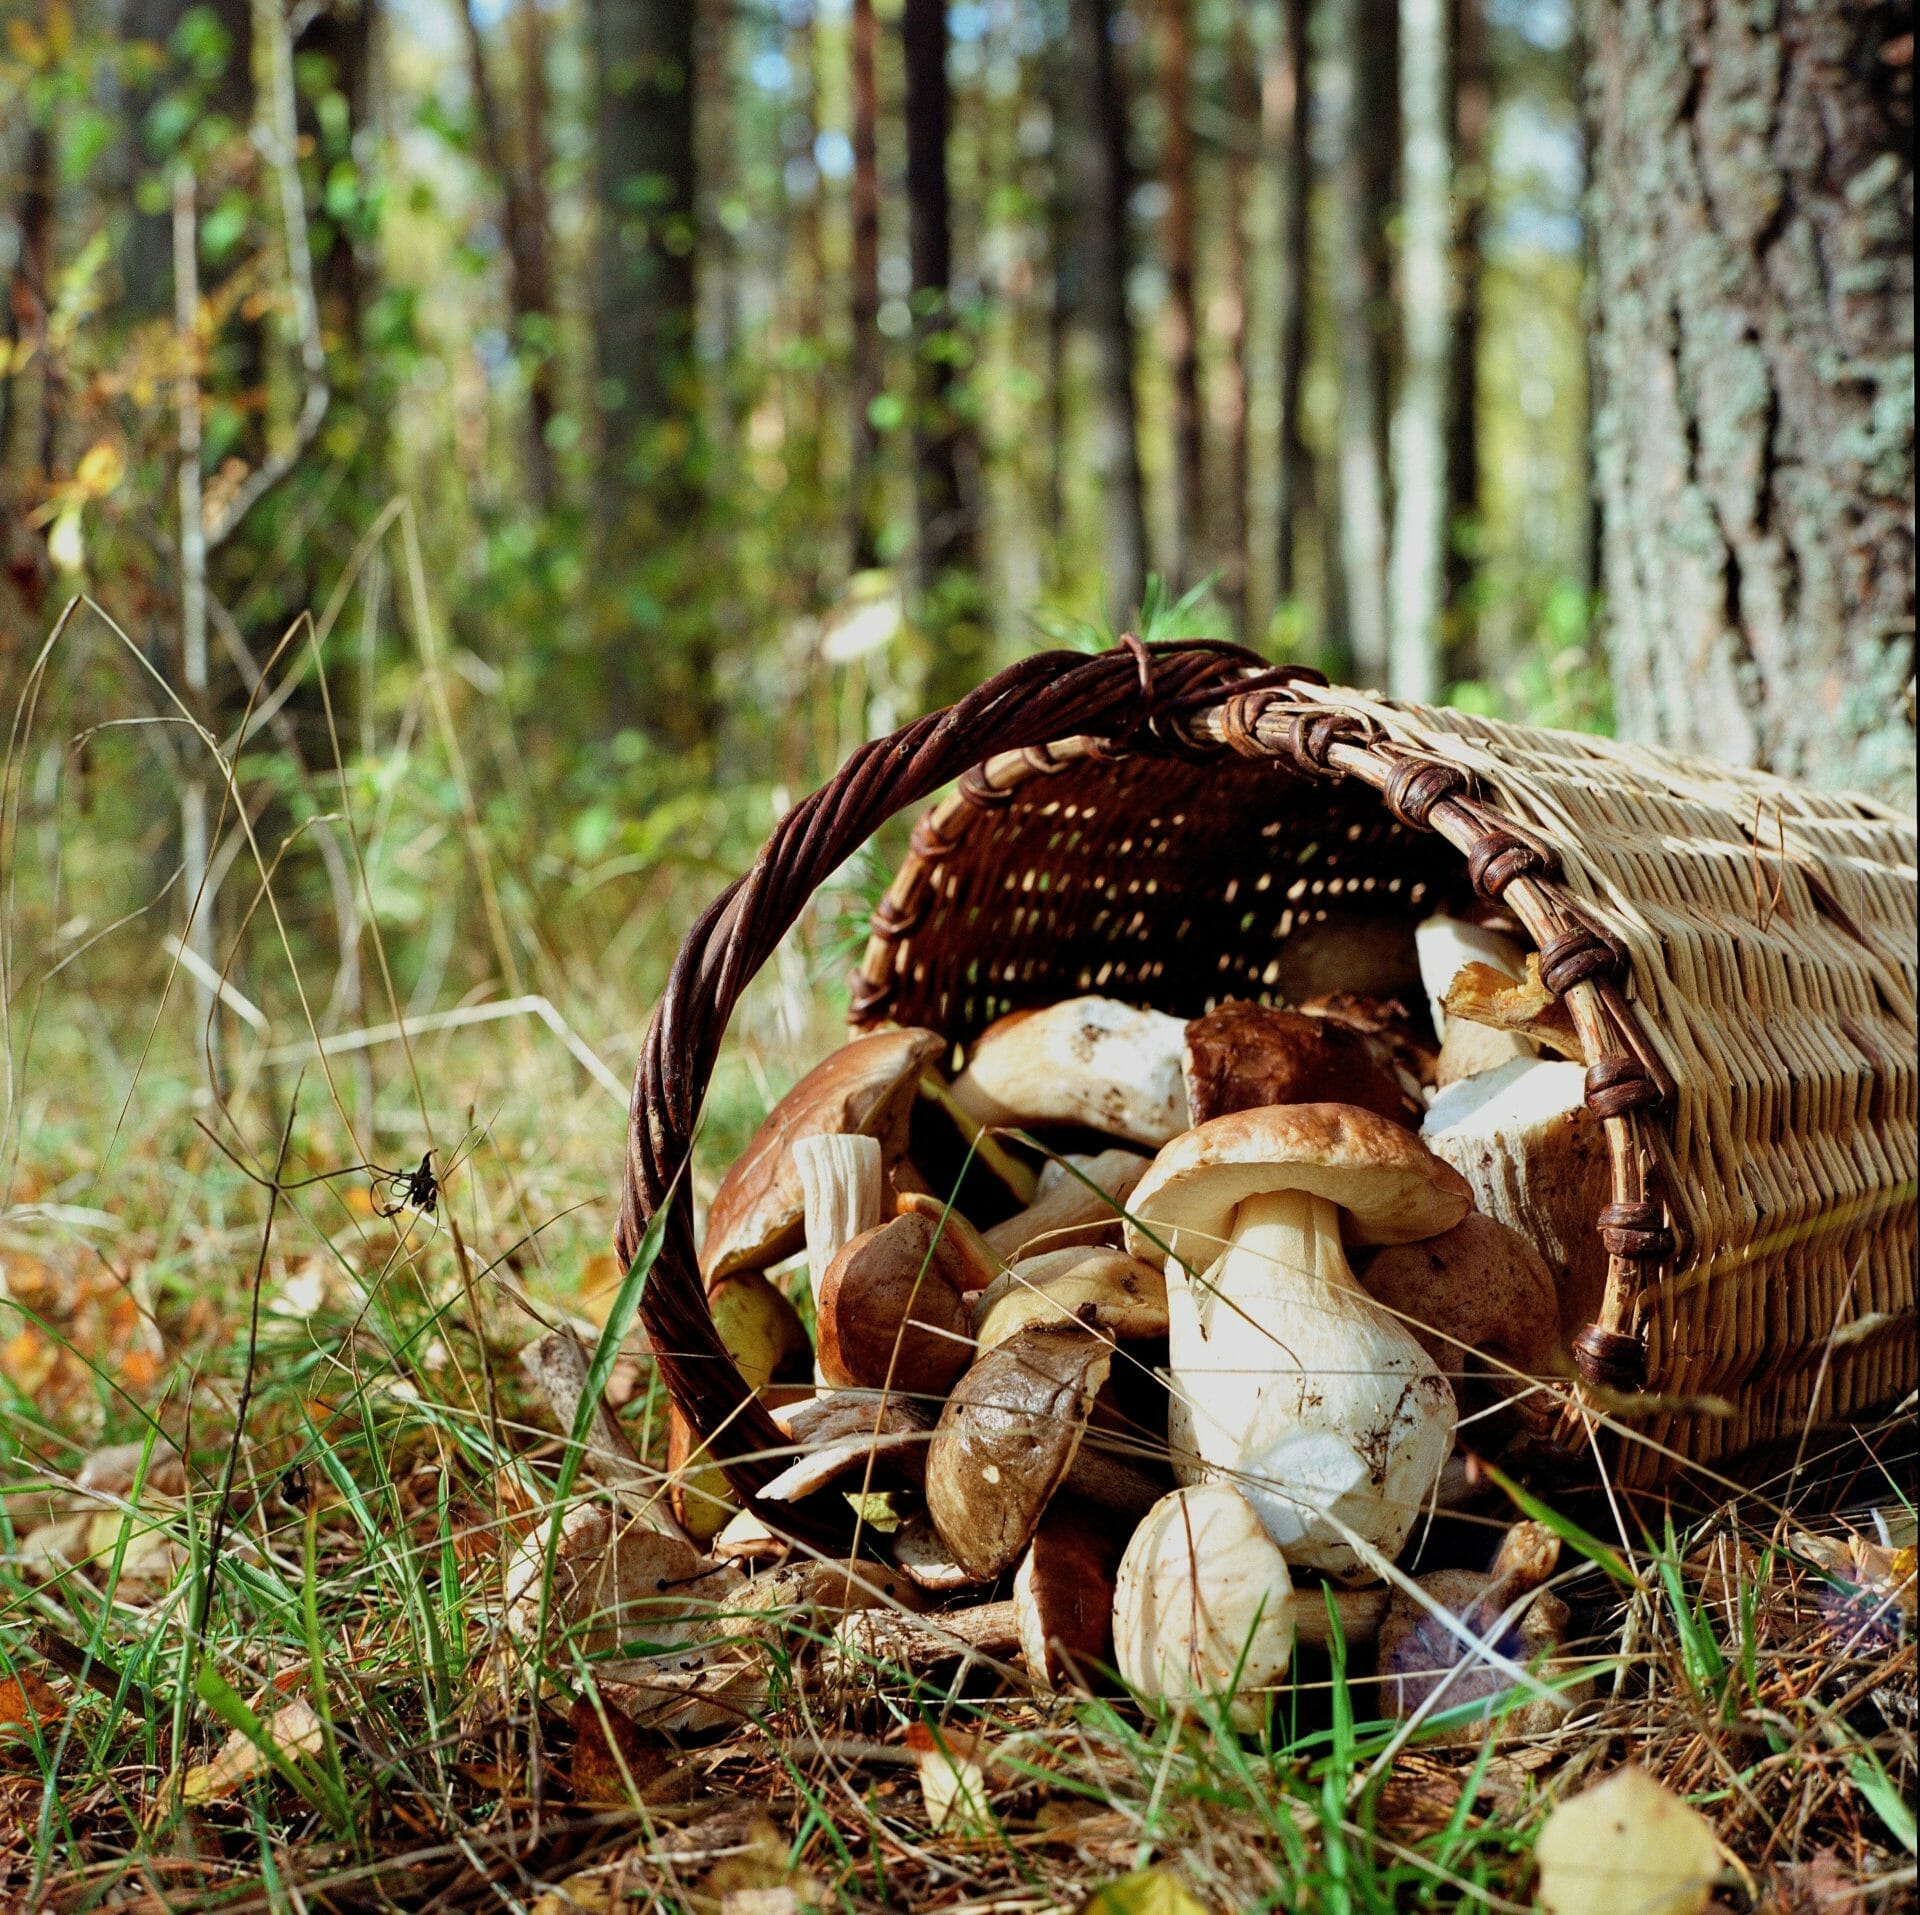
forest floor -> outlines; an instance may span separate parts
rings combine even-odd
[[[734,1725],[687,1736],[638,1729],[596,1696],[587,1664],[556,1647],[539,1668],[503,1626],[503,1565],[554,1511],[568,1447],[515,1357],[547,1321],[603,1315],[616,1286],[608,1244],[621,1119],[613,1096],[532,1019],[468,1026],[309,1065],[228,1063],[231,1099],[217,1108],[188,1056],[123,1047],[85,1002],[48,1003],[19,1099],[0,1329],[0,1906],[61,1909],[656,1908],[766,1915],[805,1908],[1155,1911],[1529,1906],[1532,1844],[1553,1803],[1631,1758],[1704,1810],[1724,1843],[1721,1905],[1834,1915],[1914,1904],[1915,1706],[1910,1422],[1826,1439],[1741,1490],[1697,1477],[1668,1508],[1602,1497],[1554,1518],[1589,1696],[1552,1734],[1447,1748],[1382,1723],[1362,1665],[1303,1651],[1262,1735],[1241,1740],[1205,1716],[1158,1724],[1115,1696],[1033,1697],[1012,1673],[981,1664],[961,1686],[885,1676],[828,1694],[792,1644]],[[716,1104],[723,1138],[797,1065],[800,1051],[732,1057]],[[658,1457],[662,1404],[645,1364],[626,1364],[613,1392],[642,1454]],[[431,1215],[388,1179],[431,1146],[445,1167]],[[973,1763],[947,1817],[920,1723]],[[389,1163],[359,1168],[344,1114]]]

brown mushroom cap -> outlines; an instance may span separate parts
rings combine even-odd
[[[968,1309],[948,1270],[954,1254],[935,1220],[908,1212],[854,1238],[829,1265],[818,1290],[817,1358],[823,1378],[833,1385],[887,1386],[908,1396],[943,1397],[972,1360],[973,1348]]]
[[[1169,1326],[1166,1284],[1162,1272],[1118,1251],[1100,1248],[1069,1248],[1022,1260],[979,1294],[975,1307],[976,1336],[983,1352],[1031,1325],[1060,1327],[1077,1323],[1111,1339],[1132,1340],[1165,1337]]]
[[[1362,1108],[1416,1130],[1422,1113],[1368,1039],[1334,1021],[1238,1000],[1227,1000],[1185,1027],[1184,1070],[1192,1121],[1197,1125],[1226,1114],[1265,1105],[1337,1102]]]
[[[745,1150],[723,1178],[710,1207],[700,1263],[708,1282],[735,1270],[766,1267],[801,1247],[805,1198],[790,1149],[799,1138],[828,1133],[866,1133],[880,1138],[886,1155],[897,1158],[904,1150],[906,1124],[921,1074],[945,1050],[945,1040],[931,1031],[909,1027],[870,1033],[851,1041],[810,1071],[770,1111]]]
[[[1445,1375],[1458,1376],[1466,1371],[1468,1350],[1486,1350],[1511,1368],[1532,1376],[1554,1372],[1559,1338],[1559,1297],[1552,1273],[1535,1247],[1515,1230],[1475,1211],[1445,1232],[1420,1242],[1384,1247],[1368,1265],[1361,1280],[1368,1293],[1396,1314]]]
[[[1403,1127],[1364,1109],[1341,1104],[1320,1103],[1252,1109],[1219,1117],[1177,1138],[1162,1150],[1131,1199],[1127,1248],[1142,1260],[1160,1266],[1169,1253],[1199,1270],[1212,1263],[1229,1240],[1234,1212],[1250,1196],[1282,1190],[1297,1191],[1329,1201],[1343,1212],[1346,1239],[1357,1244],[1406,1242],[1437,1234],[1461,1220],[1472,1204],[1465,1180]]]
[[[1046,1513],[1017,1571],[1013,1585],[1022,1651],[1032,1680],[1054,1688],[1064,1680],[1087,1681],[1095,1665],[1113,1662],[1113,1599],[1124,1530],[1098,1513],[1069,1505],[1064,1498]]]
[[[981,1356],[961,1379],[943,1411],[927,1455],[927,1508],[957,1564],[984,1581],[1010,1568],[1030,1540],[1049,1501],[1072,1466],[1093,1401],[1107,1376],[1112,1360],[1109,1346],[1084,1330],[1028,1328]]]
[[[924,1478],[931,1425],[928,1414],[916,1404],[880,1390],[845,1389],[775,1409],[774,1419],[791,1439],[797,1453],[794,1461],[760,1491],[762,1501],[794,1502],[829,1488],[859,1489],[869,1485],[876,1490],[900,1486],[918,1487]]]

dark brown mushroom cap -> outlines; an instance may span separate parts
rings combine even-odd
[[[1113,1663],[1113,1604],[1119,1559],[1127,1531],[1125,1526],[1062,1498],[1046,1513],[1015,1576],[1015,1600],[1022,1647],[1029,1674],[1036,1681],[1055,1687],[1063,1680],[1089,1681],[1096,1665]]]
[[[956,1252],[949,1234],[940,1231],[938,1221],[910,1211],[856,1237],[839,1252],[820,1281],[817,1300],[816,1353],[822,1377],[834,1385],[886,1386],[908,1396],[943,1397],[972,1360],[973,1348],[968,1309],[953,1275]]]
[[[1224,1114],[1267,1105],[1332,1102],[1356,1106],[1416,1130],[1422,1113],[1368,1039],[1332,1020],[1230,999],[1186,1026],[1184,1072],[1193,1124],[1197,1125]]]
[[[865,1034],[842,1047],[809,1072],[773,1108],[723,1179],[710,1206],[700,1262],[708,1283],[734,1270],[768,1267],[802,1246],[805,1195],[792,1156],[793,1143],[812,1135],[864,1133],[879,1137],[885,1157],[898,1157],[904,1149],[906,1126],[921,1074],[945,1048],[945,1041],[932,1031],[909,1027]]]
[[[983,1581],[1011,1567],[1030,1540],[1050,1499],[1072,1466],[1093,1401],[1106,1378],[1113,1358],[1110,1346],[1084,1330],[1033,1328],[1021,1332],[980,1357],[960,1380],[942,1414],[927,1455],[926,1504],[941,1537],[963,1569]]]
[[[1373,1049],[1377,1062],[1404,1070],[1416,1083],[1430,1084],[1438,1050],[1432,1033],[1398,997],[1370,997],[1348,990],[1329,992],[1300,1000],[1292,1007],[1304,1015],[1322,1019],[1365,1039]],[[1425,1005],[1422,993],[1412,991],[1411,1000]]]

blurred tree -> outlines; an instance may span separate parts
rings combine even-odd
[[[884,350],[878,323],[880,300],[880,190],[878,152],[879,101],[874,0],[853,0],[849,36],[851,131],[851,249],[849,295],[851,330],[849,381],[850,423],[850,508],[853,569],[864,570],[878,564],[881,505],[879,481],[879,438],[874,415],[884,385]]]
[[[1389,516],[1386,429],[1388,401],[1387,337],[1391,302],[1386,231],[1397,146],[1396,8],[1385,0],[1332,0],[1326,68],[1334,157],[1331,301],[1339,384],[1336,511],[1346,645],[1360,683],[1379,686],[1388,674],[1387,568]]]
[[[1683,13],[1653,0],[1608,0],[1587,10],[1598,144],[1593,174],[1601,394],[1596,431],[1611,672],[1622,731],[1832,784],[1864,785],[1912,802],[1914,768],[1911,693],[1914,620],[1912,7],[1788,0],[1775,13],[1706,0]]]
[[[1452,0],[1454,43],[1454,281],[1456,302],[1452,338],[1451,392],[1447,410],[1447,490],[1452,523],[1448,529],[1445,596],[1450,618],[1448,665],[1453,678],[1472,677],[1480,670],[1473,591],[1475,576],[1474,553],[1480,541],[1478,336],[1481,312],[1482,247],[1487,197],[1492,88],[1487,45],[1486,0]]]
[[[1280,27],[1263,83],[1264,109],[1278,172],[1278,258],[1275,321],[1278,367],[1278,436],[1274,493],[1275,599],[1285,605],[1298,591],[1296,527],[1312,477],[1300,420],[1306,352],[1306,302],[1310,240],[1309,55],[1308,0],[1279,0]]]
[[[1248,559],[1251,465],[1248,349],[1250,288],[1249,255],[1254,237],[1250,229],[1252,168],[1260,142],[1259,89],[1248,22],[1236,11],[1227,24],[1224,141],[1226,146],[1221,346],[1220,410],[1226,429],[1225,481],[1218,519],[1219,593],[1237,633],[1246,633],[1248,612]]]
[[[1388,687],[1395,696],[1431,704],[1442,687],[1442,613],[1450,506],[1447,491],[1447,415],[1453,366],[1452,333],[1453,284],[1450,125],[1451,48],[1446,0],[1400,0],[1400,86],[1403,180],[1399,282],[1403,368],[1392,433],[1394,505],[1390,567]]]
[[[915,348],[915,485],[921,618],[935,646],[927,696],[931,703],[948,703],[975,683],[986,647],[970,436],[961,412],[958,370],[968,356],[952,305],[952,215],[948,168],[950,98],[946,66],[948,29],[944,0],[904,0],[906,179]]]
[[[1094,362],[1092,406],[1093,467],[1099,490],[1108,615],[1119,624],[1133,617],[1141,603],[1147,576],[1147,533],[1139,449],[1134,357],[1136,345],[1126,289],[1130,256],[1127,215],[1132,178],[1128,152],[1128,117],[1124,81],[1114,44],[1112,0],[1069,0],[1060,137],[1066,216],[1057,270],[1063,277],[1065,304],[1085,330]]]
[[[526,370],[528,397],[526,441],[528,485],[535,506],[546,512],[557,503],[557,483],[550,437],[555,414],[552,356],[553,289],[549,255],[550,218],[546,192],[545,49],[538,0],[518,0],[514,16],[520,103],[518,141],[511,145],[492,81],[476,0],[463,0],[461,11],[481,152],[501,194],[507,265],[508,300],[516,346]]]
[[[1172,544],[1168,568],[1179,587],[1191,585],[1203,564],[1202,529],[1208,524],[1199,377],[1190,89],[1192,54],[1189,0],[1158,0],[1159,30],[1158,65],[1161,124],[1160,178],[1166,194],[1162,251],[1168,286],[1165,320],[1173,397]]]

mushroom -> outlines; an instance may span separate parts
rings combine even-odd
[[[1346,991],[1378,998],[1394,997],[1417,987],[1420,976],[1412,923],[1402,915],[1341,913],[1315,918],[1296,910],[1294,928],[1282,941],[1261,981],[1282,998],[1294,1002],[1332,991]]]
[[[773,1410],[774,1417],[800,1454],[759,1491],[761,1502],[795,1502],[830,1488],[917,1487],[924,1479],[929,1441],[929,1418],[917,1405],[887,1392],[844,1389]]]
[[[1449,1026],[1444,1001],[1455,976],[1469,964],[1483,964],[1516,981],[1524,976],[1524,950],[1515,939],[1489,927],[1438,912],[1418,924],[1414,934],[1421,983],[1427,997],[1436,1036],[1444,1041]]]
[[[951,1202],[932,1193],[903,1193],[898,1200],[898,1214],[922,1217],[935,1227],[939,1240],[939,1255],[950,1280],[964,1293],[980,1291],[1002,1274],[1007,1265],[985,1238]]]
[[[973,1357],[968,1309],[952,1271],[959,1259],[952,1237],[923,1215],[908,1212],[852,1239],[828,1267],[817,1291],[817,1362],[822,1381],[835,1386],[884,1386],[908,1396],[943,1398]]]
[[[1117,1666],[1132,1692],[1151,1704],[1179,1704],[1203,1696],[1228,1696],[1228,1717],[1241,1731],[1257,1731],[1266,1714],[1267,1693],[1289,1667],[1296,1640],[1324,1641],[1332,1634],[1324,1590],[1295,1591],[1286,1558],[1272,1541],[1251,1503],[1229,1484],[1211,1483],[1178,1489],[1157,1502],[1127,1544],[1116,1579],[1112,1625]],[[1364,1638],[1376,1628],[1387,1603],[1383,1591],[1331,1592],[1343,1638]]]
[[[788,1300],[761,1272],[743,1270],[717,1280],[707,1293],[715,1331],[749,1387],[766,1396],[780,1386],[801,1386],[811,1376],[811,1351],[801,1319]],[[671,1487],[669,1501],[675,1516],[695,1540],[705,1545],[719,1533],[736,1507],[725,1472],[711,1461],[677,1406],[669,1414],[668,1468]]]
[[[1196,1125],[1225,1114],[1258,1106],[1333,1101],[1359,1106],[1407,1127],[1416,1127],[1424,1106],[1405,1091],[1391,1066],[1382,1062],[1373,1044],[1336,1022],[1230,998],[1186,1026],[1183,1069],[1191,1117]]]
[[[700,1262],[708,1282],[739,1269],[765,1269],[800,1248],[805,1199],[792,1147],[802,1138],[826,1134],[865,1133],[879,1139],[884,1159],[897,1160],[904,1152],[907,1124],[922,1072],[946,1049],[945,1041],[934,1032],[909,1027],[869,1033],[848,1043],[809,1072],[773,1108],[721,1182],[710,1206]]]
[[[1500,1068],[1518,1059],[1532,1059],[1538,1054],[1529,1039],[1516,1031],[1492,1028],[1457,1017],[1449,1017],[1446,1035],[1434,1061],[1434,1085],[1439,1090]]]
[[[1119,1241],[1123,1206],[1151,1161],[1135,1151],[1116,1148],[1089,1155],[1071,1155],[1049,1160],[1040,1171],[1035,1201],[1026,1209],[983,1232],[985,1242],[996,1255],[1009,1263],[1024,1255],[1087,1244]]]
[[[1453,1383],[1458,1398],[1463,1379],[1471,1377],[1482,1386],[1479,1393],[1500,1401],[1526,1388],[1522,1379],[1562,1373],[1558,1291],[1550,1271],[1530,1242],[1494,1219],[1472,1212],[1449,1230],[1419,1242],[1381,1248],[1360,1278],[1370,1295],[1399,1319]],[[1536,1400],[1516,1406],[1524,1422],[1543,1433],[1550,1412]],[[1497,1359],[1494,1367],[1472,1362],[1470,1353],[1478,1351]]]
[[[1465,1182],[1401,1126],[1355,1106],[1308,1104],[1234,1112],[1188,1133],[1164,1149],[1134,1194],[1128,1247],[1146,1262],[1175,1259],[1206,1274],[1169,1281],[1171,1409],[1168,1435],[1181,1481],[1223,1472],[1238,1482],[1288,1559],[1349,1579],[1401,1547],[1452,1446],[1456,1418],[1452,1391],[1419,1342],[1368,1297],[1347,1266],[1341,1228],[1357,1243],[1403,1242],[1434,1235],[1458,1222],[1470,1205]]]
[[[1528,1521],[1514,1525],[1504,1538],[1488,1573],[1443,1569],[1415,1579],[1426,1603],[1396,1588],[1378,1632],[1376,1650],[1383,1714],[1402,1721],[1424,1710],[1435,1714],[1478,1702],[1482,1718],[1514,1688],[1510,1675],[1461,1641],[1462,1632],[1511,1663],[1538,1667],[1561,1651],[1568,1617],[1567,1606],[1544,1587],[1558,1563],[1559,1540],[1544,1524]],[[1537,1696],[1498,1715],[1502,1734],[1527,1735],[1551,1730],[1585,1693],[1562,1687],[1557,1697]],[[1484,1722],[1476,1721],[1448,1730],[1442,1742],[1474,1741],[1487,1731]],[[1433,1613],[1433,1605],[1447,1611],[1457,1622],[1458,1632]]]
[[[1162,1272],[1115,1249],[1069,1248],[1022,1260],[979,1294],[975,1304],[976,1340],[984,1352],[1031,1325],[1054,1326],[1078,1324],[1112,1340],[1163,1338],[1169,1330],[1166,1285]]]
[[[802,1139],[793,1146],[793,1160],[803,1191],[803,1221],[810,1288],[817,1310],[824,1274],[847,1243],[882,1223],[887,1192],[880,1142],[867,1136],[834,1134]]]
[[[1064,1682],[1084,1682],[1094,1666],[1111,1660],[1113,1604],[1120,1547],[1112,1523],[1096,1513],[1057,1500],[1044,1517],[1014,1575],[1014,1598],[1020,1645],[1029,1675],[1037,1683],[1056,1689]]]
[[[1526,954],[1523,978],[1517,982],[1495,967],[1477,961],[1463,966],[1449,985],[1442,1001],[1451,1033],[1462,1021],[1521,1034],[1558,1056],[1584,1062],[1585,1050],[1567,1005],[1547,992],[1541,977],[1538,954]]]
[[[1081,1328],[1029,1327],[980,1355],[952,1392],[937,1426],[927,1454],[926,1508],[955,1561],[976,1580],[985,1581],[1012,1566],[1030,1540],[1055,1492],[1069,1484],[1080,1499],[1128,1517],[1148,1508],[1157,1492],[1144,1472],[1081,1443],[1089,1415],[1112,1364],[1112,1346]]]
[[[886,1544],[894,1563],[917,1587],[938,1594],[949,1594],[970,1585],[975,1579],[956,1562],[925,1511],[916,1509],[904,1516]]]
[[[1472,1188],[1476,1210],[1509,1226],[1533,1244],[1559,1278],[1559,1324],[1571,1336],[1599,1315],[1606,1282],[1608,1256],[1594,1221],[1613,1196],[1612,1166],[1603,1123],[1586,1107],[1584,1071],[1572,1062],[1522,1059],[1438,1093],[1422,1125],[1423,1140],[1458,1171]]]
[[[1096,996],[1083,996],[1002,1017],[974,1040],[965,1067],[949,1087],[953,1101],[982,1126],[1055,1123],[1084,1126],[1156,1148],[1189,1126],[1181,1072],[1182,1020]]]
[[[837,1623],[822,1660],[823,1673],[830,1682],[896,1669],[920,1674],[960,1658],[1005,1659],[1021,1646],[1018,1606],[1014,1600],[999,1600],[956,1611],[911,1614],[878,1607],[850,1613]]]
[[[1369,1041],[1381,1061],[1392,1066],[1411,1090],[1430,1082],[1435,1058],[1435,1040],[1418,1028],[1406,1005],[1397,997],[1372,997],[1341,989],[1300,1000],[1293,1007],[1303,1015],[1324,1019]]]

